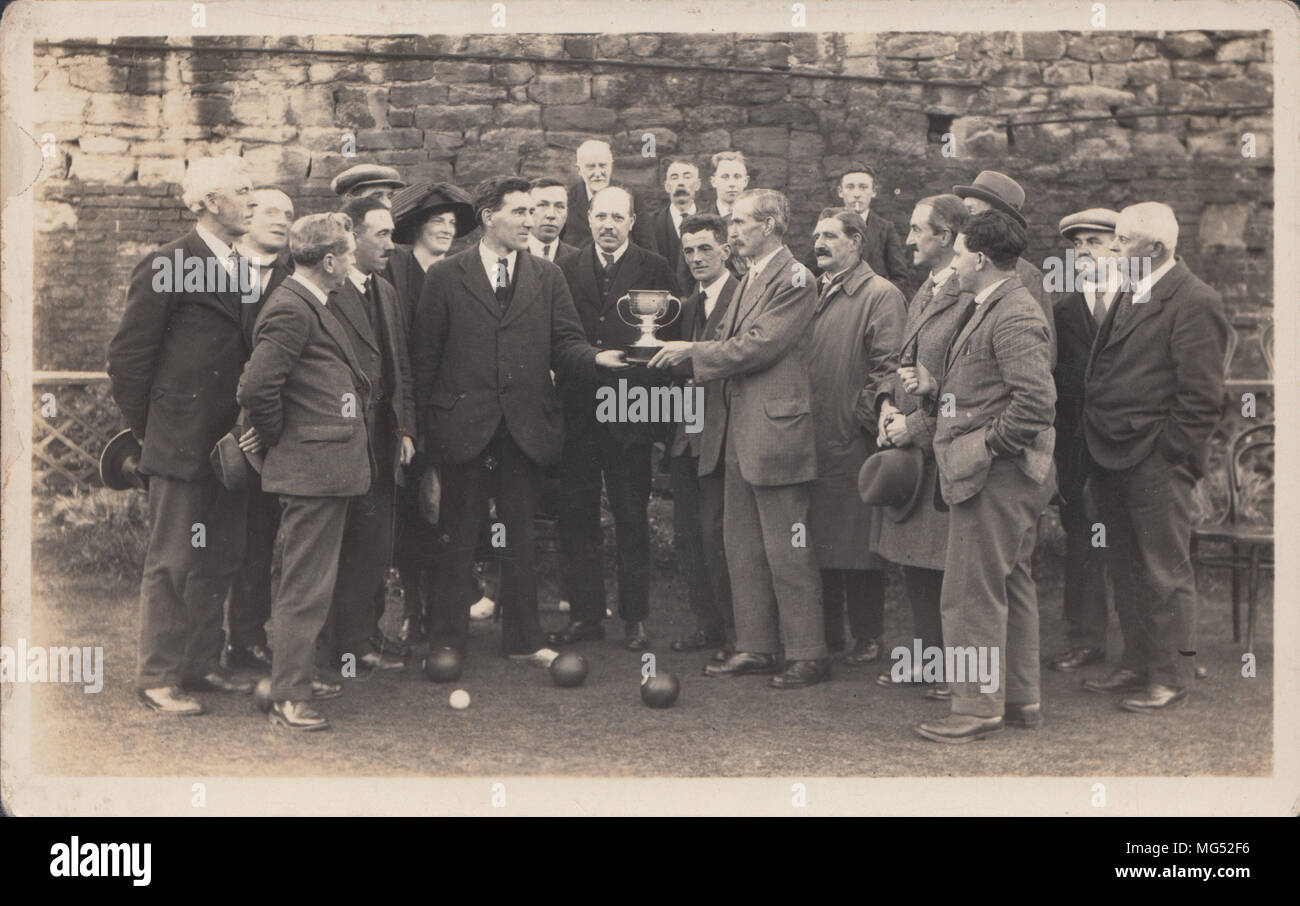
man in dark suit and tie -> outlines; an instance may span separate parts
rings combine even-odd
[[[1130,693],[1118,701],[1122,708],[1143,714],[1185,701],[1195,646],[1197,598],[1190,549],[1192,490],[1205,470],[1206,445],[1223,412],[1224,358],[1229,330],[1219,294],[1196,277],[1175,253],[1179,229],[1174,213],[1167,205],[1148,201],[1121,210],[1110,250],[1127,285],[1110,307],[1091,350],[1085,378],[1084,435],[1094,469],[1088,483],[1100,521],[1106,528],[1106,545],[1124,647],[1120,668],[1106,678],[1085,681],[1084,688],[1101,693]]]
[[[565,445],[559,468],[559,531],[561,568],[571,604],[569,625],[549,637],[553,645],[603,637],[606,604],[601,553],[604,539],[599,519],[602,479],[615,520],[618,572],[618,612],[624,623],[626,648],[639,651],[650,647],[643,621],[648,617],[650,556],[648,512],[652,445],[665,435],[662,424],[599,421],[598,387],[610,383],[595,376],[584,380],[574,376],[557,381],[565,406]],[[623,321],[615,305],[630,289],[674,290],[673,275],[663,258],[629,241],[636,214],[630,191],[613,185],[592,197],[589,218],[595,241],[561,266],[588,341],[603,349],[621,349],[635,342],[641,331]],[[639,364],[618,378],[632,388],[668,383],[668,377]],[[658,331],[662,338],[680,337],[680,318]]]
[[[561,181],[552,177],[538,177],[531,182],[532,211],[533,223],[528,242],[528,249],[532,254],[560,265],[568,258],[577,254],[578,248],[561,240],[560,236],[566,224],[568,215],[568,194],[564,185]]]
[[[687,584],[689,605],[697,623],[694,632],[671,643],[672,650],[684,652],[713,649],[718,653],[728,644],[727,632],[735,629],[730,584],[727,568],[723,527],[723,506],[725,466],[720,455],[700,469],[702,426],[672,425],[669,443],[671,485],[673,498],[674,547],[680,569]],[[726,224],[716,215],[690,215],[681,224],[682,255],[689,267],[697,290],[682,302],[682,338],[691,342],[717,339],[739,281],[725,267],[731,252]],[[705,420],[721,417],[724,405],[722,381],[701,384],[693,379],[689,363],[681,363],[672,372],[684,380],[683,392],[696,394],[702,387],[704,404],[700,416]]]
[[[313,702],[342,695],[342,686],[315,678],[316,644],[329,616],[349,509],[368,492],[374,471],[365,416],[373,391],[348,334],[331,305],[330,293],[345,282],[356,257],[350,218],[338,213],[309,215],[294,223],[289,242],[296,269],[269,300],[256,326],[254,351],[239,383],[238,398],[267,453],[262,466],[262,488],[281,497],[280,576],[272,607],[271,722],[293,729],[307,731],[328,729],[329,721],[313,708]]]
[[[808,527],[810,485],[817,473],[808,359],[816,297],[815,280],[783,243],[789,220],[789,203],[781,193],[763,188],[740,195],[732,209],[730,237],[733,248],[751,260],[747,274],[735,294],[718,340],[668,342],[649,364],[668,369],[689,359],[696,381],[724,380],[725,417],[707,419],[701,445],[700,472],[709,471],[720,455],[725,458],[725,543],[729,574],[735,600],[736,650],[720,664],[706,666],[706,676],[723,677],[775,672],[777,651],[784,646],[786,668],[769,682],[775,688],[802,688],[829,678],[830,665],[821,610],[821,581]]]
[[[347,277],[331,295],[329,305],[346,333],[372,391],[364,415],[371,453],[371,480],[369,490],[349,507],[331,610],[333,652],[341,661],[345,676],[355,676],[357,671],[401,669],[403,661],[386,653],[380,626],[385,603],[385,580],[392,560],[397,487],[405,482],[402,468],[414,456],[415,416],[404,320],[395,288],[382,277],[394,245],[392,241],[393,220],[389,208],[375,197],[350,200],[343,210],[350,220],[356,245],[355,262]]]
[[[267,671],[272,664],[264,628],[271,611],[271,569],[274,541],[279,523],[279,502],[276,495],[266,493],[261,489],[259,473],[249,470],[246,542],[243,561],[231,589],[227,616],[228,636],[225,658],[226,665]],[[239,240],[238,249],[254,265],[259,279],[261,300],[266,301],[294,267],[287,249],[289,230],[294,220],[294,203],[284,191],[268,186],[254,190],[254,215],[249,231]],[[261,305],[247,307],[244,313],[250,340],[256,314],[260,313]]]
[[[1071,671],[1105,661],[1108,607],[1104,551],[1093,545],[1093,519],[1088,518],[1083,491],[1090,470],[1083,432],[1084,379],[1093,342],[1120,289],[1106,278],[1115,269],[1107,266],[1118,212],[1107,209],[1090,209],[1065,216],[1060,222],[1060,234],[1073,244],[1076,290],[1061,296],[1054,309],[1057,339],[1057,361],[1054,371],[1057,393],[1055,460],[1058,474],[1061,520],[1067,539],[1063,598],[1068,649],[1047,661],[1050,670]]]
[[[664,187],[669,199],[668,206],[647,216],[643,234],[646,248],[662,256],[673,270],[678,294],[687,295],[696,282],[682,253],[681,230],[684,219],[696,213],[696,195],[700,187],[699,167],[687,160],[670,160],[665,171]]]
[[[936,380],[922,363],[900,370],[906,391],[929,398],[937,419],[933,443],[943,499],[950,507],[949,536],[941,599],[942,630],[952,686],[951,715],[916,726],[918,734],[937,743],[966,743],[1000,731],[1006,724],[1033,729],[1041,725],[1037,601],[1031,566],[1038,521],[1055,489],[1053,461],[1055,387],[1051,375],[1052,339],[1040,306],[1015,275],[1015,262],[1028,243],[1024,227],[1007,213],[992,211],[971,216],[956,241],[953,262],[962,291],[973,293],[947,353],[944,373]]]
[[[142,576],[139,660],[136,682],[140,702],[158,712],[187,715],[203,714],[203,704],[180,688],[248,693],[254,684],[232,679],[221,672],[223,604],[240,567],[245,540],[246,494],[229,491],[218,481],[208,461],[213,445],[237,423],[236,383],[251,348],[251,323],[262,301],[259,292],[242,295],[239,276],[249,271],[231,245],[248,230],[253,218],[253,188],[237,158],[202,158],[191,163],[184,179],[184,203],[199,219],[193,231],[147,255],[133,270],[123,319],[107,351],[112,396],[142,449],[138,473],[148,476],[150,531]],[[196,268],[200,287],[191,285]],[[247,433],[241,443],[254,444]]]
[[[588,217],[590,201],[596,192],[612,184],[612,172],[613,164],[611,147],[607,142],[593,139],[584,142],[576,149],[575,158],[580,180],[568,189],[568,217],[560,236],[569,244],[580,248],[593,240]]]
[[[564,441],[563,403],[552,382],[552,371],[559,381],[595,380],[596,368],[622,368],[626,358],[621,351],[588,345],[560,268],[526,252],[532,221],[531,186],[527,180],[513,176],[485,179],[474,191],[474,205],[483,236],[479,244],[430,267],[418,308],[411,357],[423,445],[432,463],[440,467],[443,492],[431,645],[466,651],[474,555],[489,497],[494,498],[505,541],[499,605],[502,615],[502,654],[547,667],[557,654],[546,646],[537,611],[537,579],[533,525],[544,468],[559,461]]]
[[[876,193],[876,171],[866,164],[853,163],[840,177],[837,183],[837,194],[847,207],[862,217],[866,227],[861,253],[862,259],[868,262],[874,272],[885,277],[901,289],[909,277],[910,271],[903,246],[893,225],[883,217],[871,214],[870,204]],[[805,262],[816,275],[821,276],[821,269],[816,264],[816,256],[811,254]]]

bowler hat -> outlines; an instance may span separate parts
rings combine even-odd
[[[249,474],[250,467],[260,475],[265,453],[247,454],[239,447],[239,427],[221,436],[210,452],[209,462],[219,482],[227,489],[233,491],[242,491],[248,488],[251,480]]]
[[[355,189],[372,185],[389,185],[398,190],[407,184],[401,180],[398,171],[392,167],[370,164],[361,164],[352,167],[335,176],[331,183],[331,189],[338,195],[342,196]]]
[[[1064,238],[1069,238],[1073,232],[1081,230],[1088,230],[1114,233],[1119,216],[1118,212],[1110,209],[1096,208],[1073,213],[1062,218],[1059,223],[1059,232]]]
[[[881,507],[892,521],[901,522],[908,518],[922,496],[924,468],[924,454],[917,446],[881,449],[867,458],[860,469],[858,477],[858,490],[862,502]]]
[[[988,202],[997,209],[1013,217],[1023,226],[1027,226],[1027,222],[1020,210],[1025,201],[1025,193],[1019,183],[1002,173],[986,170],[979,173],[971,185],[953,186],[953,193],[961,198],[974,197]]]
[[[141,445],[130,429],[125,429],[112,438],[104,448],[99,459],[99,473],[104,486],[116,490],[123,490],[131,488],[144,488],[147,484],[147,477],[137,472],[142,451]]]
[[[392,201],[392,214],[394,222],[393,242],[403,244],[411,244],[416,240],[418,228],[431,217],[445,209],[454,212],[456,223],[456,239],[473,231],[477,224],[472,201],[469,195],[457,187],[448,183],[442,182],[437,184],[419,183],[403,188],[394,194]]]

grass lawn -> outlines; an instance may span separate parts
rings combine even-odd
[[[951,747],[927,742],[912,731],[915,722],[944,714],[948,705],[924,701],[915,688],[880,688],[872,680],[888,663],[853,669],[836,664],[832,682],[795,692],[768,689],[764,677],[712,680],[699,673],[708,655],[671,653],[667,642],[690,631],[693,623],[668,549],[669,503],[653,500],[655,556],[650,627],[660,669],[679,675],[683,691],[675,708],[650,710],[639,699],[640,655],[620,648],[621,624],[608,620],[609,640],[575,646],[588,660],[591,674],[579,689],[555,688],[545,671],[499,658],[495,624],[474,624],[470,658],[461,682],[443,687],[424,680],[415,657],[404,671],[346,681],[346,696],[321,705],[335,727],[326,733],[298,734],[275,728],[254,707],[251,697],[201,694],[210,713],[198,718],[163,717],[138,705],[132,685],[136,658],[137,590],[135,581],[61,572],[38,544],[30,644],[104,646],[106,675],[102,693],[87,696],[74,686],[33,686],[33,767],[38,773],[71,776],[332,776],[339,777],[560,775],[575,776],[828,776],[1256,776],[1272,774],[1273,651],[1271,605],[1263,605],[1257,633],[1257,677],[1241,677],[1241,647],[1231,641],[1230,610],[1222,580],[1203,584],[1199,662],[1211,675],[1195,684],[1188,706],[1151,717],[1119,711],[1110,698],[1081,691],[1079,681],[1103,668],[1065,675],[1043,669],[1045,726],[1038,732],[1011,730],[974,745]],[[1047,554],[1038,569],[1044,657],[1062,648],[1060,564]],[[910,617],[892,572],[886,616],[886,645],[911,644]],[[542,577],[546,627],[557,628],[567,617],[555,611],[554,567],[547,556]],[[446,700],[452,688],[465,688],[474,699],[468,711],[452,711]],[[1112,618],[1111,665],[1122,647]],[[394,606],[387,615],[393,632],[400,614]]]

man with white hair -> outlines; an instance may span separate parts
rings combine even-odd
[[[1192,490],[1204,470],[1207,440],[1222,416],[1224,367],[1228,328],[1219,294],[1196,277],[1175,253],[1179,229],[1173,210],[1163,204],[1148,201],[1121,210],[1109,250],[1127,276],[1124,288],[1109,308],[1093,344],[1086,371],[1083,430],[1092,466],[1089,484],[1100,522],[1105,528],[1118,616],[1125,644],[1120,668],[1104,678],[1085,681],[1084,688],[1099,693],[1130,693],[1117,702],[1124,709],[1145,714],[1185,701],[1195,648],[1196,592],[1190,549]]]
[[[254,212],[253,187],[237,157],[196,159],[185,174],[183,202],[199,220],[189,233],[147,255],[132,272],[124,313],[107,355],[113,396],[128,427],[142,445],[139,473],[148,477],[150,532],[141,581],[141,615],[137,686],[140,702],[158,712],[187,715],[202,714],[204,705],[181,689],[250,693],[254,684],[232,679],[221,671],[223,605],[244,550],[246,496],[219,483],[208,460],[215,443],[235,426],[240,412],[235,396],[238,379],[251,350],[251,331],[261,294],[241,292],[239,277],[250,273],[232,246],[249,230]],[[251,430],[240,442],[248,449],[257,446]]]
[[[590,139],[582,143],[576,150],[576,168],[582,180],[570,186],[568,193],[568,219],[561,234],[561,239],[570,245],[581,247],[592,241],[588,215],[591,198],[599,191],[611,184],[613,163],[610,145],[604,141]]]

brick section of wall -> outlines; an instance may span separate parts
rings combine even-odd
[[[43,171],[37,204],[36,367],[97,369],[121,312],[129,270],[147,251],[189,227],[177,185],[187,159],[225,151],[244,155],[258,180],[290,187],[300,215],[334,207],[329,179],[353,162],[376,161],[397,166],[408,180],[450,180],[468,188],[484,176],[505,172],[574,178],[573,149],[587,137],[609,138],[615,150],[615,179],[657,195],[663,161],[679,154],[699,163],[708,197],[709,156],[723,148],[740,147],[751,161],[751,185],[782,189],[792,201],[791,245],[802,254],[818,210],[835,202],[833,179],[851,160],[867,160],[881,173],[873,209],[903,231],[915,200],[970,180],[980,169],[1003,169],[1027,189],[1033,260],[1062,252],[1056,221],[1071,210],[1155,199],[1172,204],[1181,225],[1180,251],[1197,273],[1221,290],[1234,312],[1268,312],[1272,285],[1272,116],[1189,115],[1004,127],[1005,120],[1103,114],[1137,108],[1272,103],[1272,36],[1257,32],[1045,33],[528,35],[194,39],[224,52],[137,55],[107,45],[97,53],[54,49],[37,56],[38,135],[53,133],[59,149]],[[337,59],[238,52],[259,47],[553,56],[573,63]],[[976,87],[860,83],[727,72],[727,66],[757,66],[933,80],[978,80]],[[717,72],[623,69],[584,63],[592,57],[717,64]],[[955,137],[956,157],[943,156],[943,132]],[[1244,133],[1254,135],[1255,157],[1242,156]],[[343,156],[344,132],[355,138],[355,157]],[[654,135],[656,157],[643,156],[646,132]]]

